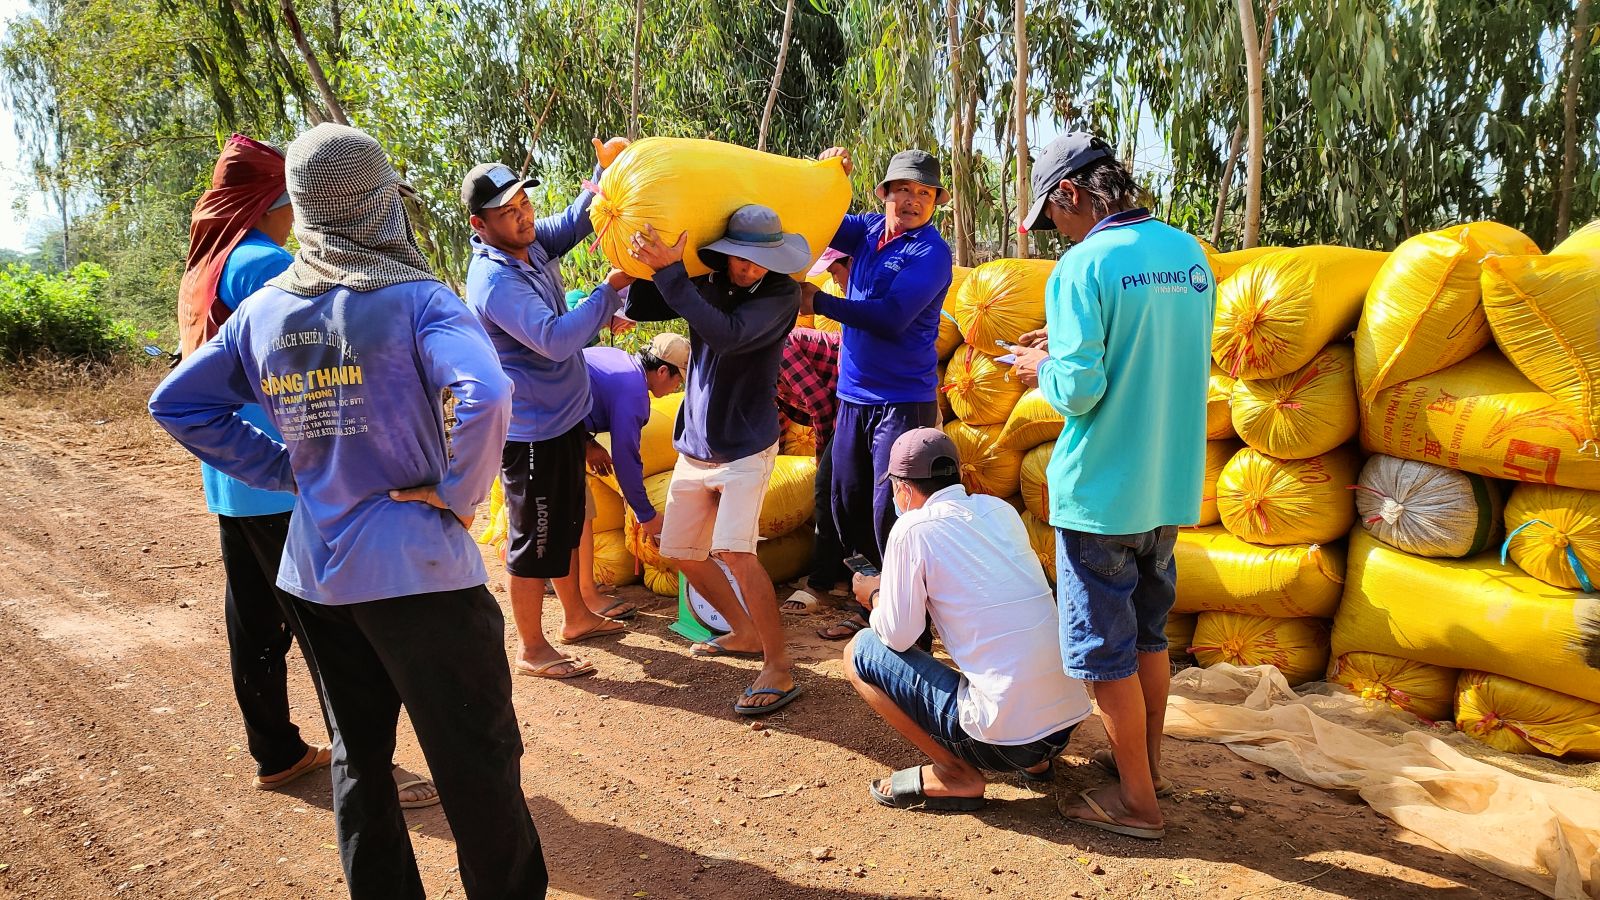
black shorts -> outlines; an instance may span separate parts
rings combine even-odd
[[[527,578],[563,578],[570,573],[572,552],[579,547],[585,515],[585,453],[588,434],[581,424],[558,437],[536,443],[507,441],[502,454],[502,474],[509,529],[506,568],[512,576]]]

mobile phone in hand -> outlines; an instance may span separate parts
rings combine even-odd
[[[854,573],[870,577],[875,577],[880,575],[879,571],[870,561],[860,554],[855,554],[843,560],[847,568]]]

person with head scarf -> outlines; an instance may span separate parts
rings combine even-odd
[[[202,462],[202,483],[209,512],[218,516],[225,589],[224,606],[234,691],[245,727],[247,748],[257,765],[254,787],[274,791],[330,763],[332,747],[307,745],[290,716],[286,661],[295,630],[284,607],[292,602],[278,590],[275,581],[294,504],[293,493],[258,490]],[[290,265],[294,257],[284,248],[293,226],[293,211],[286,188],[283,157],[277,149],[237,133],[229,138],[214,168],[211,188],[202,195],[191,218],[191,248],[180,294],[181,345],[186,355],[210,338],[243,301]],[[405,809],[437,805],[439,794],[431,782],[395,765],[392,770]],[[276,440],[277,433],[259,405],[249,403],[239,415]]]
[[[353,898],[422,898],[424,893],[389,767],[402,702],[431,763],[454,837],[464,891],[471,898],[543,897],[549,884],[542,851],[520,786],[521,744],[503,655],[504,622],[467,525],[494,480],[509,418],[511,387],[480,324],[460,299],[434,277],[417,247],[403,203],[406,187],[373,138],[348,126],[321,124],[298,137],[287,150],[286,175],[300,248],[291,265],[255,294],[157,388],[148,405],[155,420],[201,460],[256,488],[295,492],[295,505],[276,582],[287,594],[320,684],[334,743],[332,763],[334,810],[346,883]],[[239,413],[258,402],[281,437],[275,439]],[[456,397],[454,428],[447,441],[440,398],[446,388]]]

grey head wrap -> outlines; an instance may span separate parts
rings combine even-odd
[[[346,126],[324,122],[301,134],[288,146],[285,171],[287,186],[294,207],[296,236],[300,246],[291,267],[267,283],[299,296],[316,296],[340,286],[363,292],[406,282],[436,279],[417,245],[403,202],[403,193],[410,191],[388,160],[380,145],[365,132]]]

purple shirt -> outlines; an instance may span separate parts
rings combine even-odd
[[[631,354],[613,347],[591,347],[582,352],[588,371],[593,404],[585,424],[592,434],[609,433],[611,437],[611,453],[616,477],[623,496],[640,523],[651,521],[657,513],[645,488],[639,437],[651,414],[648,386],[641,366]]]

